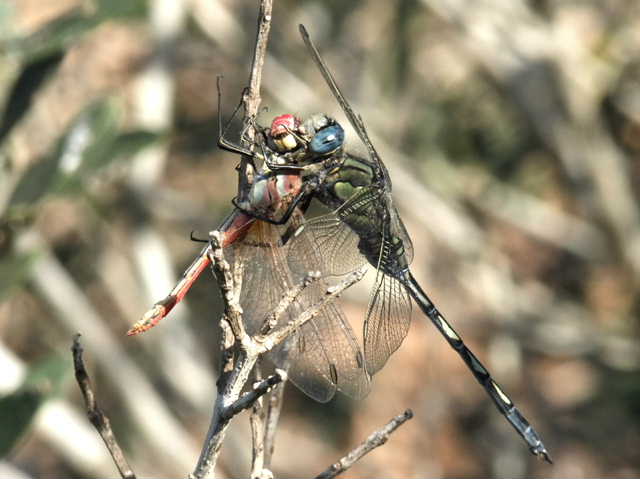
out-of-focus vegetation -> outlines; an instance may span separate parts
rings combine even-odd
[[[640,4],[634,0],[602,2],[425,0],[336,2],[275,0],[269,55],[264,68],[262,125],[277,113],[339,112],[298,37],[297,23],[306,24],[346,93],[365,120],[392,175],[396,200],[416,247],[415,275],[543,436],[556,465],[537,463],[441,338],[417,315],[406,342],[374,380],[372,393],[359,403],[341,397],[325,405],[315,403],[289,386],[273,466],[276,476],[307,476],[319,472],[393,415],[412,407],[416,417],[348,474],[352,476],[430,477],[451,475],[576,477],[640,475],[640,344],[638,340],[638,289],[640,277]],[[72,334],[81,332],[101,404],[108,411],[134,469],[142,476],[185,475],[194,466],[208,422],[214,392],[219,296],[211,278],[202,279],[168,321],[141,337],[127,338],[124,333],[153,302],[163,297],[200,247],[188,240],[190,230],[207,231],[221,222],[235,192],[235,159],[217,150],[215,75],[224,74],[224,114],[228,119],[245,85],[255,36],[257,1],[157,0],[5,0],[0,3],[0,209],[0,471],[36,476],[114,476],[109,457],[84,417],[80,396],[59,358],[69,359]],[[240,416],[223,448],[219,476],[246,476],[250,453],[247,420]],[[367,303],[366,286],[356,286],[341,301],[356,329]]]

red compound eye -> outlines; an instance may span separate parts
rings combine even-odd
[[[276,137],[284,134],[290,131],[295,131],[299,127],[300,123],[300,119],[290,114],[285,114],[277,117],[272,121],[271,128],[270,132],[271,136]]]

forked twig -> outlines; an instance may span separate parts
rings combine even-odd
[[[362,443],[345,456],[317,476],[316,479],[331,479],[335,477],[348,469],[356,462],[374,449],[386,443],[392,433],[400,426],[413,417],[412,411],[408,408],[404,413],[397,416],[384,426],[373,433]]]
[[[212,269],[223,294],[224,310],[223,323],[227,323],[234,340],[235,356],[232,370],[226,372],[220,379],[210,427],[197,465],[190,477],[195,479],[204,478],[215,465],[229,422],[237,413],[251,406],[273,386],[286,378],[286,372],[277,370],[275,375],[259,383],[251,392],[241,395],[243,387],[248,381],[252,370],[260,357],[278,345],[306,323],[314,318],[328,302],[332,301],[347,288],[362,278],[364,274],[364,268],[349,275],[340,283],[327,289],[324,296],[300,315],[278,329],[267,334],[257,334],[254,338],[248,334],[242,322],[242,310],[239,304],[240,295],[230,267],[224,258],[220,232],[214,231],[210,233],[211,241],[210,249]],[[299,285],[293,286],[295,291],[309,286],[312,282],[309,278],[316,276],[312,274],[304,278]],[[254,471],[258,477],[263,477],[267,470]]]
[[[122,478],[127,479],[135,479],[136,476],[127,462],[111,428],[110,421],[104,412],[98,407],[95,394],[92,388],[90,379],[86,370],[82,356],[83,350],[79,340],[81,334],[76,334],[73,339],[72,352],[73,356],[75,376],[78,384],[83,395],[87,411],[88,418],[102,438]]]

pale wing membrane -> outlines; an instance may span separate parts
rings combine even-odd
[[[337,210],[328,214],[308,220],[303,228],[312,235],[314,249],[322,264],[321,271],[329,276],[341,276],[357,269],[366,264],[367,260],[361,253],[358,246],[360,240],[357,234],[349,227],[349,223],[358,219],[369,221],[375,217],[375,203],[380,200],[380,194],[372,188],[364,188],[356,193]],[[300,249],[300,244],[295,246]]]
[[[314,255],[318,256],[322,263],[321,273],[328,276],[341,276],[349,273],[359,268],[365,264],[366,260],[360,253],[358,249],[359,238],[353,231],[334,214],[330,213],[306,222],[304,228],[313,238]],[[296,241],[292,247],[296,250],[294,256],[302,254],[308,255],[309,251],[302,252],[303,244],[308,247],[308,241]]]
[[[368,135],[361,116],[354,111],[342,93],[328,67],[320,55],[314,43],[303,25],[299,25],[301,35],[310,52],[313,59],[319,69],[332,93],[337,100],[349,121],[365,146],[371,159],[375,161],[379,171],[385,179],[384,186],[389,185],[389,190],[391,184],[389,176],[384,165],[381,161]]]
[[[325,402],[331,399],[337,388],[354,397],[363,397],[368,391],[369,381],[363,366],[362,356],[350,328],[335,305],[327,304],[315,318],[308,322],[290,337],[286,344],[270,353],[270,357],[276,365],[290,364],[289,375],[292,382],[307,394],[318,401]],[[300,259],[307,265],[304,273],[293,273],[288,266],[290,244],[282,244],[281,239],[287,228],[270,225],[261,222],[234,250],[237,266],[244,262],[242,294],[241,299],[247,330],[253,334],[260,329],[266,316],[279,302],[283,294],[299,282],[307,271],[318,269],[308,256]],[[277,328],[298,316],[322,297],[326,288],[325,284],[318,282],[305,290],[286,311]]]
[[[385,364],[392,353],[398,349],[408,332],[411,318],[411,299],[405,287],[396,279],[378,270],[375,287],[372,292],[364,328],[364,345],[365,359],[368,373],[372,375],[379,371]]]
[[[300,352],[291,347],[290,354],[298,354],[298,359],[293,363],[297,365],[300,377],[307,377],[306,372],[316,366],[305,357],[308,347],[321,348],[327,359],[328,369],[323,366],[322,373],[337,383],[337,389],[354,398],[364,397],[369,391],[369,378],[365,371],[363,357],[352,330],[339,307],[334,303],[328,303],[315,318],[304,326],[305,350]],[[290,269],[297,276],[303,277],[307,272],[316,270],[322,273],[326,270],[322,255],[315,246],[313,239],[309,231],[302,229],[290,242],[288,261]],[[306,309],[324,295],[329,284],[322,278],[308,288],[298,302],[302,308]],[[309,340],[316,341],[309,345]]]
[[[372,375],[381,369],[386,363],[391,354],[397,350],[406,336],[410,327],[412,302],[409,293],[404,285],[394,275],[398,273],[398,267],[396,247],[393,243],[393,237],[398,238],[397,234],[400,228],[404,229],[394,209],[390,213],[396,217],[391,216],[390,229],[381,239],[381,246],[378,259],[376,283],[372,291],[364,328],[364,347],[368,373]],[[408,245],[412,253],[411,242]],[[406,249],[403,239],[403,248]],[[378,230],[383,232],[384,228]]]
[[[328,401],[331,397],[322,395],[330,384],[351,397],[358,399],[364,397],[369,391],[369,379],[365,371],[364,359],[351,329],[339,308],[334,304],[330,303],[322,309],[316,317],[304,325],[295,339],[288,346],[288,356],[291,361],[290,374],[293,382],[308,394],[322,402]],[[317,283],[309,287],[321,291],[326,290],[326,285]],[[307,301],[303,299],[303,304]]]

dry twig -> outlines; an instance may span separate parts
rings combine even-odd
[[[404,413],[397,416],[384,426],[373,433],[362,443],[345,456],[317,476],[316,479],[331,479],[345,471],[364,456],[376,448],[386,443],[389,437],[394,431],[408,420],[412,418],[414,413],[408,408]]]
[[[110,421],[104,412],[98,407],[95,395],[91,385],[91,382],[85,367],[82,356],[83,350],[79,340],[81,334],[76,334],[73,339],[72,351],[74,363],[75,376],[84,398],[87,411],[87,415],[89,420],[94,426],[102,438],[122,478],[127,479],[135,479],[136,476],[127,462],[111,428]]]
[[[325,295],[298,317],[290,321],[281,328],[268,334],[259,334],[252,338],[247,332],[242,321],[242,310],[239,304],[239,292],[229,265],[224,258],[221,242],[221,234],[214,230],[211,234],[211,259],[212,269],[223,294],[224,310],[223,322],[227,323],[235,341],[235,356],[232,370],[221,376],[210,427],[197,465],[190,478],[204,478],[215,465],[229,422],[235,414],[251,406],[275,384],[285,378],[286,373],[278,371],[276,376],[263,381],[251,392],[241,397],[242,389],[249,379],[252,370],[260,357],[277,346],[293,333],[317,315],[328,302],[332,301],[346,289],[362,278],[365,272],[364,268],[350,274],[340,283],[327,289]],[[308,286],[310,282],[307,276],[302,282],[303,287]],[[262,477],[264,471],[255,471],[258,477]]]

